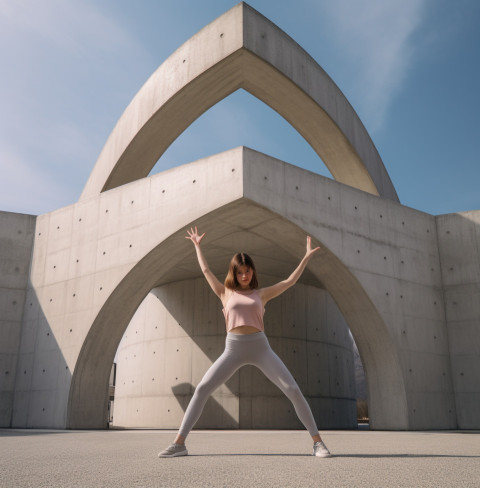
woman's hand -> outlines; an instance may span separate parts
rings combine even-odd
[[[269,300],[278,296],[296,283],[305,269],[309,260],[314,253],[321,249],[318,247],[312,249],[311,242],[311,237],[307,235],[306,251],[305,255],[297,267],[287,279],[265,288],[261,288],[259,292],[264,306]]]
[[[198,232],[197,227],[193,228],[189,229],[191,230],[187,230],[188,236],[185,236],[186,239],[190,239],[194,244],[195,245],[200,245],[200,243],[205,234],[199,235]]]
[[[306,252],[305,256],[306,258],[310,258],[313,254],[319,250],[320,250],[320,247],[317,247],[313,249],[311,247],[311,237],[309,236],[307,236]]]

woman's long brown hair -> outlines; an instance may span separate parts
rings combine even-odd
[[[239,266],[246,266],[252,269],[253,273],[252,279],[249,285],[250,289],[254,289],[258,288],[258,281],[255,267],[254,263],[252,259],[248,254],[244,253],[236,253],[232,258],[230,264],[228,272],[224,284],[226,288],[234,290],[240,287],[239,283],[236,276],[237,270]]]

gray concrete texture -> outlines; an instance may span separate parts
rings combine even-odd
[[[128,106],[109,137],[82,193],[81,199],[97,195],[101,192],[146,176],[167,148],[191,123],[212,106],[236,90],[242,88],[259,98],[289,121],[310,144],[322,159],[335,179],[368,192],[398,201],[396,192],[380,157],[364,126],[343,94],[320,66],[295,42],[275,25],[248,5],[242,2],[208,25],[175,51],[147,81]]]
[[[99,158],[79,202],[36,218],[2,213],[2,249],[6,256],[17,256],[17,242],[26,250],[18,269],[31,271],[20,279],[8,271],[1,291],[3,317],[11,317],[13,332],[1,332],[8,337],[6,351],[1,353],[2,363],[9,366],[0,374],[0,390],[14,394],[2,396],[2,423],[11,427],[102,428],[106,426],[110,370],[117,348],[135,312],[152,290],[202,277],[191,244],[183,236],[192,223],[207,232],[203,249],[214,273],[222,275],[232,254],[240,247],[251,252],[260,271],[273,278],[288,275],[303,255],[306,233],[323,248],[310,262],[300,284],[325,290],[348,325],[358,347],[367,375],[370,424],[373,429],[472,429],[480,427],[479,340],[480,335],[479,274],[479,211],[435,217],[401,205],[371,139],[347,101],[327,75],[297,44],[249,6],[241,3],[188,41],[154,73],[123,114]],[[146,178],[151,166],[176,136],[214,103],[241,86],[270,105],[294,125],[316,149],[338,181],[331,180],[242,147]],[[29,239],[21,240],[17,223],[35,226],[33,249],[29,263]],[[24,303],[23,312],[11,310],[13,292]],[[304,333],[310,338],[314,324],[309,321]],[[9,372],[16,363],[15,380]],[[191,365],[197,371],[207,364]],[[193,296],[184,306],[195,303]]]
[[[261,242],[262,252],[254,253],[259,269],[270,269],[283,261],[282,270],[293,269],[303,252],[306,232],[322,245],[322,250],[310,264],[304,279],[320,282],[333,298],[351,330],[359,348],[368,379],[371,420],[374,428],[414,429],[433,428],[474,428],[478,419],[475,404],[469,402],[470,395],[455,397],[459,380],[475,392],[476,379],[468,377],[468,368],[452,377],[443,294],[441,256],[438,248],[436,218],[341,184],[245,148],[239,148],[102,193],[99,197],[38,217],[32,265],[32,286],[27,292],[24,319],[37,342],[25,332],[19,356],[20,369],[28,372],[17,381],[13,425],[27,427],[105,427],[108,376],[117,347],[134,313],[151,289],[166,283],[197,278],[201,275],[189,242],[184,239],[184,229],[194,222],[208,232],[204,250],[214,272],[222,274],[239,238],[247,249]],[[478,355],[460,355],[465,364],[475,368]],[[478,259],[475,249],[471,249],[471,260]],[[473,318],[477,304],[471,303]]]
[[[156,454],[171,441],[174,431],[20,431],[0,431],[0,487],[45,488],[90,488],[146,487],[185,488],[244,488],[248,487],[277,488],[305,487],[426,488],[477,488],[480,477],[480,443],[478,434],[451,432],[392,432],[330,431],[323,437],[334,455],[331,459],[321,459],[310,456],[311,440],[305,431],[193,431],[188,442],[189,456],[175,459],[159,459]]]
[[[135,427],[174,428],[179,426],[194,390],[208,368],[223,352],[225,345],[225,320],[221,311],[221,302],[210,290],[205,279],[200,278],[172,283],[154,289],[139,306],[127,329],[116,354],[117,373],[113,411],[113,426],[118,427]],[[271,346],[283,360],[295,378],[311,407],[319,428],[357,428],[357,420],[353,349],[353,342],[346,323],[328,293],[315,286],[301,283],[268,304],[265,319],[265,327]],[[214,392],[197,424],[196,428],[302,428],[289,400],[256,368],[247,366],[242,368],[223,386]],[[259,274],[260,284],[267,285],[284,277],[274,278]]]
[[[35,223],[35,217],[29,215],[0,212],[0,426],[9,425],[12,415],[13,402],[18,354],[21,338],[23,312],[33,244]]]

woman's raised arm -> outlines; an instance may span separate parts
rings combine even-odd
[[[199,235],[197,227],[187,230],[188,236],[185,236],[186,239],[190,239],[193,243],[195,247],[196,252],[198,261],[202,271],[208,283],[216,295],[222,300],[225,294],[225,287],[216,277],[212,272],[209,267],[207,262],[201,250],[200,243],[205,234]]]
[[[270,300],[278,296],[296,283],[302,274],[306,267],[308,262],[314,253],[318,251],[321,247],[311,248],[311,237],[307,235],[306,253],[296,269],[291,274],[287,279],[268,287],[263,288],[259,291],[263,304],[265,304]]]

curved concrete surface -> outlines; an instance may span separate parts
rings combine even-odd
[[[208,197],[195,197],[196,192],[190,194],[188,201],[183,200],[182,210],[171,223],[175,228],[172,233],[164,224],[165,238],[156,240],[156,245],[135,263],[110,291],[108,298],[100,309],[88,331],[76,364],[70,391],[67,426],[74,428],[103,427],[107,406],[107,384],[111,365],[120,340],[135,311],[150,290],[156,286],[187,277],[198,276],[199,272],[194,260],[185,262],[185,256],[193,257],[190,243],[184,239],[184,229],[193,223],[209,231],[209,245],[205,246],[207,255],[215,249],[216,254],[211,265],[219,274],[224,271],[225,264],[218,268],[221,257],[233,251],[222,241],[231,242],[231,236],[243,233],[249,235],[251,240],[261,239],[269,242],[272,250],[268,255],[275,256],[275,247],[292,256],[290,270],[301,256],[306,231],[322,243],[323,251],[309,264],[310,278],[321,283],[329,291],[350,327],[359,348],[368,378],[372,420],[372,425],[378,428],[408,428],[409,422],[407,394],[401,364],[391,334],[379,311],[359,279],[330,246],[316,225],[307,227],[300,222],[312,222],[311,208],[306,205],[297,206],[293,200],[279,190],[298,173],[302,181],[306,178],[312,184],[327,180],[249,150],[242,149],[220,155],[201,162],[169,172],[171,176],[176,172],[188,172],[195,188],[210,195],[221,195],[229,202],[222,205],[207,204],[212,209],[206,213],[197,206],[200,199],[205,205]],[[274,182],[273,200],[267,190],[257,191],[254,186],[270,180]],[[313,200],[314,194],[308,191],[302,197]],[[275,210],[277,197],[281,200],[282,209]],[[287,215],[291,210],[296,214],[296,220]],[[236,182],[240,176],[243,181],[243,187]],[[285,175],[285,169],[292,170],[291,176]],[[259,177],[257,171],[262,171],[265,176]],[[223,159],[224,169],[219,168]],[[261,255],[257,260],[262,265]]]
[[[241,87],[266,103],[291,123],[320,156],[336,180],[364,191],[398,201],[394,187],[375,147],[363,125],[344,95],[318,64],[295,42],[276,26],[245,3],[241,3],[214,21],[190,39],[165,61],[149,79],[134,98],[117,123],[99,157],[81,196],[84,199],[146,176],[171,143],[203,113],[215,104]]]
[[[112,428],[178,428],[195,388],[208,369],[225,350],[225,323],[221,303],[203,277],[173,282],[153,289],[136,311],[120,343],[115,357],[116,376]],[[265,330],[271,346],[292,373],[309,404],[317,424],[322,429],[357,428],[357,413],[354,370],[353,343],[347,324],[332,299],[324,289],[304,283],[298,284],[267,304],[265,318]],[[296,416],[287,397],[255,367],[242,367],[223,385],[212,393],[195,428],[228,429],[234,428],[299,429],[304,428]],[[268,286],[285,278],[285,276],[267,276],[258,268],[260,287]]]
[[[29,285],[27,289],[18,362],[12,422],[13,427],[105,428],[109,372],[118,344],[138,305],[154,287],[201,276],[193,250],[184,236],[184,229],[193,223],[208,232],[204,250],[214,272],[221,274],[237,246],[251,251],[262,271],[272,276],[288,276],[303,254],[307,232],[323,247],[302,276],[303,283],[328,290],[354,335],[366,370],[372,427],[376,429],[414,429],[455,428],[457,420],[456,403],[461,407],[463,425],[476,425],[475,404],[466,402],[473,396],[464,356],[460,356],[461,329],[455,330],[455,373],[463,382],[456,381],[462,395],[457,397],[453,387],[449,335],[447,331],[442,273],[435,218],[242,147],[122,186],[121,187],[37,218]],[[448,250],[449,222],[445,223],[444,249]],[[450,264],[450,252],[444,251],[446,265],[455,270],[455,264]],[[457,297],[448,306],[449,315],[457,307]],[[456,281],[462,276],[448,271]]]

